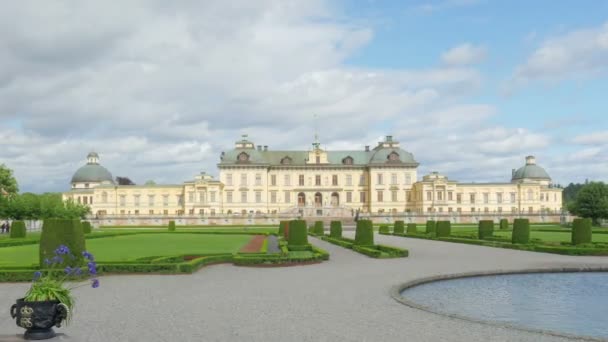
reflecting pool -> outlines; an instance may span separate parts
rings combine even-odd
[[[402,296],[411,301],[439,312],[459,315],[481,320],[506,323],[528,328],[547,330],[570,334],[608,338],[608,273],[596,272],[580,272],[576,273],[546,273],[485,276],[447,280],[428,283],[404,290]]]

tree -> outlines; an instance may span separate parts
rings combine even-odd
[[[585,184],[578,183],[574,184],[575,183],[571,183],[563,189],[563,201],[564,205],[568,206],[569,204],[573,202],[577,194],[580,190]]]
[[[13,171],[7,167],[3,164],[0,164],[0,196],[3,196],[7,194],[15,194],[19,192],[18,184],[16,180],[13,175]]]
[[[152,180],[149,180],[145,182],[145,185],[156,185],[156,182]]]
[[[127,177],[123,177],[117,176],[116,179],[117,184],[120,185],[135,185],[135,183],[130,180],[131,179]]]
[[[591,218],[594,225],[598,225],[600,219],[608,219],[608,184],[601,182],[590,182],[584,185],[577,194],[573,202],[568,207],[570,212],[578,216],[585,218]]]

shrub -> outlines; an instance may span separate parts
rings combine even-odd
[[[572,225],[572,230],[571,241],[573,245],[577,245],[581,244],[590,243],[592,242],[592,220],[587,218],[587,219],[578,218],[573,220]]]
[[[374,258],[380,258],[382,254],[382,252],[378,249],[374,248],[374,246],[362,246],[354,245],[352,249],[357,252]]]
[[[306,226],[306,221],[302,220],[294,220],[289,223],[289,227],[288,232],[289,232],[288,241],[288,246],[303,246],[308,245],[308,240]]]
[[[313,232],[315,235],[319,235],[320,236],[324,235],[324,225],[323,221],[316,221],[314,225]]]
[[[280,221],[279,225],[278,234],[279,238],[280,236],[284,236],[286,237],[285,233],[288,228],[289,221]]]
[[[407,234],[417,234],[417,227],[416,223],[408,223],[407,226]]]
[[[426,225],[426,233],[429,234],[435,234],[436,232],[436,222],[431,220],[427,220]]]
[[[439,237],[445,237],[450,236],[451,232],[451,222],[449,221],[437,221],[436,226],[436,236]]]
[[[479,239],[484,239],[493,235],[494,225],[494,224],[493,220],[480,220],[478,226],[478,235]]]
[[[503,230],[507,230],[509,228],[509,224],[507,219],[504,218],[500,220],[500,229]]]
[[[393,233],[402,234],[405,232],[405,228],[404,221],[395,221],[394,226]]]
[[[91,223],[87,221],[83,221],[82,223],[83,231],[84,234],[90,234],[92,231]]]
[[[26,230],[25,223],[22,221],[13,221],[10,230],[10,238],[25,238],[26,236]]]
[[[529,243],[530,238],[529,219],[514,219],[513,225],[512,240],[512,244],[525,244]]]
[[[390,234],[389,226],[387,225],[380,225],[379,229],[379,233],[384,234]]]
[[[175,231],[176,227],[175,225],[175,221],[171,220],[170,222],[169,220],[168,230],[171,231]]]
[[[44,221],[40,238],[39,257],[40,265],[45,265],[44,260],[54,258],[55,251],[60,245],[64,245],[68,247],[70,251],[74,254],[75,258],[73,259],[64,260],[66,266],[78,266],[82,264],[83,260],[82,252],[85,251],[85,240],[82,225],[80,220],[62,219],[48,219]]]
[[[361,246],[369,246],[374,245],[373,225],[372,221],[368,220],[359,220],[357,222],[356,229],[355,240],[354,244]]]
[[[341,221],[331,221],[330,226],[330,237],[335,238],[341,238],[342,236],[342,226]]]

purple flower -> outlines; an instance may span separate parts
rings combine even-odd
[[[73,271],[73,269],[69,266],[67,266],[64,270],[64,272],[68,275],[70,275]]]
[[[80,276],[82,273],[82,271],[80,267],[76,268],[75,269],[74,274],[78,276]]]
[[[58,255],[65,255],[70,253],[69,249],[68,247],[64,245],[60,245],[55,251],[55,254]]]
[[[92,288],[98,288],[99,286],[99,280],[97,279],[93,279],[92,282]]]
[[[86,251],[83,251],[82,254],[84,257],[90,261],[94,261],[94,258],[92,254]]]
[[[50,265],[52,263],[51,260],[50,260],[47,258],[45,258],[44,262],[46,265]]]
[[[34,280],[36,280],[40,278],[42,274],[40,271],[36,271],[34,274]]]
[[[52,260],[53,263],[63,263],[63,258],[57,255],[58,256],[53,257]]]
[[[92,261],[90,262],[88,262],[87,267],[88,265],[89,274],[93,275],[97,274],[96,267],[96,263]]]

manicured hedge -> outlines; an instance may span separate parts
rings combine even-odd
[[[74,256],[74,259],[68,258],[64,259],[65,265],[74,266],[82,264],[83,260],[82,252],[85,251],[85,238],[80,220],[60,219],[46,219],[43,224],[42,231],[40,239],[39,258],[40,265],[44,265],[45,259],[52,259],[55,255],[55,250],[61,245],[66,245]]]
[[[503,218],[503,219],[500,220],[500,229],[503,230],[507,230],[509,228],[509,224],[508,219]]]
[[[373,225],[372,221],[368,220],[358,220],[357,223],[356,228],[355,241],[354,245],[365,246],[369,246],[374,245]]]
[[[313,233],[320,236],[324,235],[324,225],[323,221],[316,221],[314,225]]]
[[[436,236],[439,237],[445,237],[450,236],[451,232],[451,222],[449,221],[437,221],[436,226]]]
[[[10,238],[25,238],[26,236],[26,227],[24,222],[22,221],[13,221],[11,226],[10,229]]]
[[[417,234],[417,227],[416,223],[408,223],[407,226],[407,234]]]
[[[493,234],[494,228],[494,224],[493,220],[480,220],[478,224],[478,235],[479,239],[485,239],[492,236]]]
[[[330,226],[330,237],[337,238],[341,238],[342,236],[342,225],[341,221],[331,221]]]
[[[92,231],[91,223],[88,221],[84,221],[82,222],[83,232],[85,234],[90,234]]]
[[[387,225],[380,225],[379,228],[379,233],[382,234],[390,234],[389,226]]]
[[[291,246],[303,246],[308,245],[308,239],[306,227],[306,221],[302,220],[292,220],[289,225],[289,231],[288,244],[291,248]]]
[[[391,257],[407,257],[409,256],[409,252],[407,249],[403,249],[395,247],[383,245],[376,245],[376,248],[380,250],[382,252],[386,253]]]
[[[593,220],[589,219],[578,218],[573,220],[572,225],[571,241],[573,245],[577,245],[581,244],[590,243],[592,242],[592,221]]]
[[[405,226],[404,221],[402,221],[398,220],[400,221],[395,221],[394,226],[393,233],[402,234],[405,232]]]
[[[512,240],[512,244],[525,244],[529,243],[530,239],[529,219],[524,219],[518,218],[520,219],[514,219],[513,225]]]
[[[169,220],[168,229],[170,231],[175,231],[176,229],[175,221],[171,220],[170,222]]]
[[[427,220],[426,225],[426,234],[435,234],[436,232],[436,222],[432,220]]]
[[[278,236],[283,236],[283,237],[287,238],[286,232],[288,229],[289,221],[280,221],[279,226],[278,232]]]
[[[233,262],[233,255],[229,254],[224,254],[222,255],[205,256],[193,259],[189,261],[178,264],[178,271],[184,273],[191,273],[197,270],[206,265],[225,262]]]

